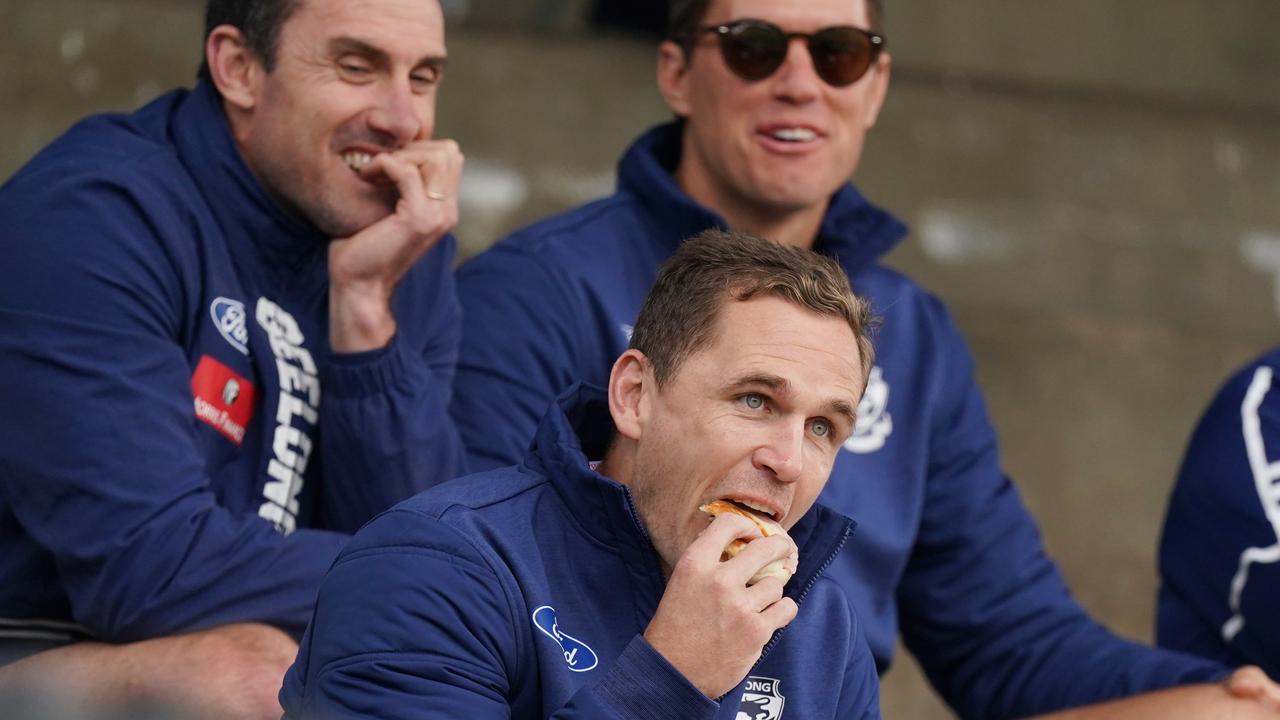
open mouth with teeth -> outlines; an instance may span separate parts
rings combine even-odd
[[[344,163],[355,172],[359,172],[373,161],[374,155],[369,153],[359,152],[348,152],[341,155]]]
[[[807,128],[796,127],[794,128],[780,128],[769,131],[767,135],[772,138],[779,141],[796,143],[813,141],[818,138],[817,133],[812,130]]]
[[[703,508],[713,507],[720,503],[727,504],[737,509],[738,513],[750,516],[763,516],[764,519],[775,523],[778,519],[774,510],[763,505],[755,503],[749,500],[738,498],[728,498],[726,497],[713,501],[702,508],[704,512],[711,512]]]

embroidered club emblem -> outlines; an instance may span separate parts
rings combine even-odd
[[[195,416],[238,445],[243,442],[247,426],[253,415],[256,390],[251,382],[211,356],[206,355],[201,358],[191,378]]]
[[[857,420],[853,434],[844,444],[844,448],[852,453],[865,454],[875,452],[884,446],[893,429],[892,416],[887,412],[890,386],[884,379],[882,369],[876,365],[870,373],[864,395],[857,409]]]
[[[748,676],[736,720],[781,720],[785,698],[779,691],[780,681],[776,679],[756,676]]]
[[[210,306],[211,316],[217,329],[224,339],[241,353],[248,356],[248,335],[245,306],[242,302],[224,297],[217,297]]]
[[[532,620],[535,627],[553,640],[560,646],[565,661],[571,671],[576,672],[585,672],[595,668],[598,663],[598,659],[594,651],[586,644],[559,630],[555,608],[545,605],[536,609],[532,614]]]

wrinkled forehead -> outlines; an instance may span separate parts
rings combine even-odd
[[[710,342],[690,357],[701,370],[702,382],[718,385],[746,378],[775,377],[792,390],[812,392],[828,397],[861,394],[862,372],[857,339],[844,318],[820,313],[776,295],[767,294],[744,300],[726,299],[719,309]]]

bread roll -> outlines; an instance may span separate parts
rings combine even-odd
[[[715,500],[699,507],[701,511],[714,516],[726,513],[737,514],[752,520],[763,538],[775,535],[787,535],[785,529],[770,517],[739,504],[725,500]],[[790,568],[794,563],[789,564],[786,560],[794,558],[798,562],[798,557],[794,554],[789,558],[785,557],[771,562],[759,569],[747,582],[748,586],[754,585],[765,577],[778,577],[785,584],[793,574]],[[727,545],[722,552],[721,561],[726,561],[735,556],[744,549],[750,541],[741,539],[735,539]]]

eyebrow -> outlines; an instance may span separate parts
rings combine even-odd
[[[846,401],[837,399],[828,400],[828,410],[833,414],[843,417],[848,423],[851,430],[856,424],[857,419],[856,412],[856,408]]]
[[[331,55],[358,54],[368,57],[381,65],[390,66],[391,58],[387,52],[365,41],[351,37],[345,36],[332,39],[328,44]],[[422,57],[414,64],[414,68],[431,67],[442,72],[447,65],[447,57],[442,55],[428,55]]]
[[[756,373],[737,378],[727,383],[727,388],[731,390],[739,390],[754,387],[765,387],[773,391],[780,396],[785,397],[791,393],[792,389],[790,381],[783,377],[767,373]],[[846,401],[836,398],[826,401],[826,411],[830,414],[844,417],[852,428],[856,423],[856,408]]]

